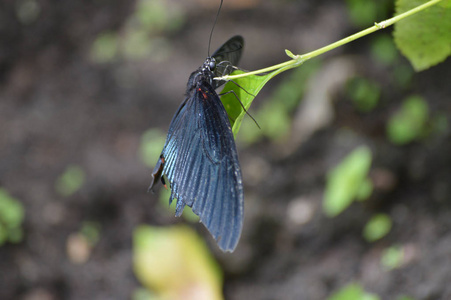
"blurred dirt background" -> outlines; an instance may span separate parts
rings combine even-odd
[[[144,164],[139,154],[142,133],[151,128],[160,128],[164,133],[183,96],[188,76],[205,60],[209,35],[219,1],[152,1],[167,10],[166,19],[150,21],[144,32],[133,21],[142,2],[119,0],[81,1],[22,0],[0,2],[0,186],[24,205],[23,239],[18,243],[6,243],[0,247],[0,299],[128,299],[140,284],[134,276],[132,265],[132,232],[138,224],[167,225],[185,220],[161,213],[158,196],[146,193],[150,180],[151,167]],[[407,294],[414,299],[451,299],[451,141],[449,128],[401,146],[392,144],[386,137],[386,123],[408,95],[418,94],[427,101],[430,116],[441,114],[448,123],[451,111],[450,60],[421,73],[413,73],[407,60],[398,55],[395,63],[382,64],[371,46],[375,38],[391,34],[391,28],[332,51],[318,59],[318,70],[307,80],[302,103],[290,113],[293,122],[278,140],[264,136],[251,143],[239,135],[238,145],[245,186],[245,222],[240,244],[233,254],[222,254],[200,224],[191,225],[205,238],[224,271],[224,294],[226,299],[322,299],[351,282],[358,282],[366,291],[388,300]],[[225,1],[212,41],[212,50],[234,34],[243,35],[246,45],[240,67],[251,71],[288,60],[283,49],[303,54],[363,29],[351,21],[346,3],[339,1]],[[356,147],[365,144],[371,148],[373,155],[371,177],[376,188],[367,202],[355,203],[334,219],[323,215],[321,205],[327,172]],[[355,108],[346,91],[346,80],[358,75],[369,79],[381,86],[379,103],[373,111],[363,113]],[[372,244],[362,237],[362,229],[372,214],[387,213],[394,223],[390,234]],[[87,221],[97,224],[100,233],[86,260],[73,254],[74,236]],[[71,165],[79,166],[86,175],[80,190],[66,197],[54,189],[59,177]],[[272,80],[258,96],[251,110],[264,131],[267,125],[256,113],[291,75],[291,71]],[[381,252],[392,244],[403,248],[405,254],[401,266],[388,270],[381,265]],[[410,69],[412,74],[402,87],[392,82],[397,67]],[[316,102],[322,103],[320,108],[305,113],[305,107]],[[386,15],[392,14],[393,3],[388,0]],[[108,43],[116,45],[118,49],[109,53]],[[149,45],[136,42],[144,36]]]

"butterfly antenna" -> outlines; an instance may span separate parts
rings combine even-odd
[[[215,20],[211,31],[210,34],[208,46],[208,53],[207,51],[208,57],[210,57],[210,46],[213,32],[218,19],[221,8],[222,8],[223,0],[221,0]]]

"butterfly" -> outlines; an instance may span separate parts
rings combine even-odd
[[[227,113],[215,89],[224,84],[226,81],[217,81],[212,78],[230,74],[240,59],[244,44],[242,36],[234,36],[227,41],[195,71],[190,76],[187,84],[186,97],[176,112],[170,124],[165,144],[158,161],[152,173],[153,180],[149,188],[150,191],[159,180],[166,186],[165,177],[169,182],[171,192],[169,203],[176,199],[176,216],[181,216],[185,205],[189,206],[207,228],[223,251],[233,251],[237,245],[242,231],[244,203],[242,176],[235,143]]]

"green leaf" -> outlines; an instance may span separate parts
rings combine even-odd
[[[404,250],[402,247],[398,246],[391,246],[383,251],[381,258],[381,263],[385,269],[390,270],[397,268],[399,268],[402,264],[404,257]]]
[[[291,65],[289,66],[283,67],[265,75],[251,75],[233,80],[233,81],[228,81],[221,93],[222,95],[221,100],[228,114],[235,138],[240,128],[241,123],[246,113],[241,105],[242,104],[247,112],[253,100],[268,81],[277,75],[296,66]],[[240,70],[236,70],[230,75],[237,75],[246,73]]]
[[[373,23],[378,20],[383,19],[387,17],[388,13],[392,8],[392,1],[388,0],[346,0],[347,10],[351,20],[354,25],[361,27],[365,27]]]
[[[152,42],[147,32],[142,28],[138,29],[130,29],[124,37],[124,41],[121,49],[124,55],[128,58],[132,60],[136,60],[144,58],[150,54],[152,46]]]
[[[154,167],[158,160],[164,145],[165,144],[166,134],[162,131],[158,129],[153,128],[146,131],[142,134],[139,149],[140,158],[144,163],[146,165],[150,167]]]
[[[363,201],[369,198],[371,195],[373,191],[373,185],[372,181],[368,178],[366,178],[362,183],[356,194],[356,200],[361,201]]]
[[[222,300],[222,275],[220,269],[203,240],[195,231],[186,226],[178,226],[166,227],[141,226],[134,229],[133,240],[133,262],[135,275],[144,286],[157,294],[159,299],[199,299],[199,295],[203,295],[203,299]]]
[[[18,227],[23,222],[24,214],[24,209],[22,204],[18,200],[14,198],[4,189],[0,188],[0,223],[3,223],[6,229]]]
[[[258,112],[256,116],[257,116],[258,120],[263,120],[264,124],[261,130],[255,127],[260,133],[274,141],[284,140],[291,127],[291,119],[289,113],[288,115],[287,106],[282,103],[280,98],[278,99],[274,99],[271,101],[265,102],[264,104]]]
[[[327,300],[376,300],[380,299],[377,295],[365,292],[363,288],[360,284],[356,283],[350,283],[339,290],[332,295],[327,298]]]
[[[358,78],[358,77],[350,80],[347,84],[347,92],[350,97],[353,101],[358,110],[365,112],[369,112],[374,109],[377,105],[380,98],[381,90],[380,86],[376,83],[368,80],[364,78]]]
[[[387,234],[388,234],[391,229],[392,225],[392,221],[390,217],[388,215],[384,214],[377,214],[371,218],[365,226],[363,233],[364,238],[369,242],[373,242],[380,239],[386,235]]]
[[[4,189],[0,187],[0,246],[7,241],[14,243],[22,242],[23,236],[23,231],[21,226],[24,218],[24,210],[23,206],[21,202],[14,198]]]
[[[80,229],[80,233],[84,236],[89,243],[90,246],[94,246],[98,241],[100,236],[100,224],[96,222],[89,221],[85,221],[82,225],[82,228]]]
[[[443,113],[439,113],[432,118],[431,123],[431,132],[437,135],[444,135],[448,132],[449,128],[449,122],[447,116],[445,112],[441,112]]]
[[[411,83],[414,73],[414,71],[411,65],[403,64],[399,66],[395,68],[394,67],[393,74],[394,78],[399,86],[403,88],[409,87]]]
[[[446,0],[441,2],[437,5],[444,7],[449,8],[451,8],[451,0]]]
[[[451,53],[451,8],[449,5],[449,1],[443,5],[435,5],[421,12],[395,24],[394,35],[395,43],[400,50],[409,60],[416,71],[424,70],[439,63],[444,61]],[[396,5],[396,14],[400,14],[408,10],[427,2],[426,0],[397,0]]]
[[[156,295],[151,291],[145,288],[140,287],[135,289],[132,294],[131,300],[163,300],[157,295]]]
[[[372,156],[370,149],[365,146],[361,146],[348,155],[340,164],[330,171],[327,177],[327,180],[323,203],[323,209],[326,214],[331,217],[338,215],[350,205],[357,197],[361,197],[367,195],[371,186],[368,185],[367,179],[367,175],[371,166]]]
[[[15,228],[10,228],[8,232],[8,238],[9,242],[14,243],[18,243],[22,241],[23,239],[23,231],[21,227],[13,227]]]
[[[377,60],[385,65],[389,66],[393,65],[398,57],[399,53],[395,45],[393,40],[390,35],[386,34],[382,34],[375,37],[372,42],[371,47],[371,52],[372,56],[376,58]]]
[[[388,137],[392,143],[400,145],[406,144],[415,140],[422,136],[429,116],[428,111],[428,105],[421,96],[411,96],[404,101],[399,111],[398,111],[392,116],[387,125],[387,133]]]
[[[85,174],[82,168],[78,166],[74,165],[69,165],[66,169],[58,178],[55,184],[55,188],[57,192],[61,195],[65,197],[69,196],[73,194],[80,189],[83,184],[85,180]]]
[[[91,53],[91,58],[96,62],[100,63],[104,63],[109,62],[113,60],[117,54],[119,45],[118,37],[116,33],[112,32],[106,32],[99,35],[94,42],[92,46]]]
[[[141,28],[148,32],[157,32],[166,30],[169,31],[174,31],[183,26],[184,18],[182,11],[177,3],[172,3],[162,0],[141,0],[137,2],[136,9],[132,18],[133,21],[139,24]]]
[[[248,110],[254,98],[268,81],[273,77],[269,74],[261,76],[253,75],[242,78],[235,79],[233,82],[229,81],[224,87],[221,94],[225,94],[220,98],[228,114],[234,135],[236,136],[239,130],[243,118],[246,113],[240,103],[240,100],[246,110]],[[246,73],[240,70],[236,70],[231,74],[236,75]]]
[[[306,83],[309,76],[317,70],[320,64],[317,60],[308,63],[297,69],[279,86],[271,97],[256,115],[257,120],[264,120],[265,124],[259,132],[255,134],[255,130],[250,130],[250,140],[255,141],[258,135],[263,134],[271,138],[283,135],[291,125],[289,113],[296,108],[305,90]],[[292,66],[279,69],[271,73],[264,75],[252,75],[247,77],[235,79],[227,83],[221,93],[222,95],[221,100],[228,114],[235,138],[239,130],[245,113],[238,99],[239,98],[247,111],[255,97],[268,81],[280,73],[294,66]],[[232,75],[244,74],[243,71],[237,69]],[[238,96],[236,97],[233,93],[224,94],[232,90]],[[256,128],[255,123],[252,128]],[[287,49],[287,53],[290,53]]]
[[[356,25],[361,27],[366,26],[373,23],[377,18],[377,11],[378,5],[375,1],[361,0],[347,0],[346,2],[351,21]]]

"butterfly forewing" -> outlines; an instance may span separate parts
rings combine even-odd
[[[216,68],[214,71],[215,77],[219,77],[224,76],[230,74],[234,70],[234,66],[238,64],[241,57],[244,46],[244,39],[240,36],[234,36],[227,41],[218,49],[215,52],[212,56],[216,62]],[[216,81],[212,84],[215,89],[225,83],[225,81]]]

